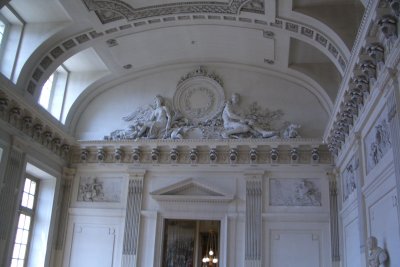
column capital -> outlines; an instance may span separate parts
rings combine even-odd
[[[76,169],[75,168],[71,168],[63,167],[62,174],[62,179],[73,179],[73,177],[74,177],[76,173]]]
[[[129,178],[130,179],[143,179],[146,173],[146,170],[138,169],[140,170],[128,170]]]
[[[247,179],[261,179],[266,175],[266,171],[262,170],[247,170],[249,171],[244,171],[243,176]]]

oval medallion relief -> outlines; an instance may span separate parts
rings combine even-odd
[[[222,111],[225,101],[225,97],[223,89],[219,83],[209,77],[197,76],[188,79],[179,84],[173,98],[173,103],[175,110],[179,111],[182,115],[193,123],[204,122],[215,117],[218,113]]]

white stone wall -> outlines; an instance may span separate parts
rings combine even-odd
[[[253,228],[246,232],[246,196],[249,197],[246,187],[246,179],[255,172],[244,166],[180,166],[143,165],[134,169],[125,164],[78,164],[73,189],[64,256],[63,266],[123,266],[122,255],[128,180],[135,173],[143,175],[143,196],[141,205],[137,255],[131,258],[135,266],[161,266],[163,235],[163,219],[218,220],[221,224],[220,235],[219,266],[243,267],[248,266],[291,266],[296,262],[296,266],[313,267],[331,266],[330,247],[328,179],[326,175],[328,165],[288,166],[259,167],[256,174],[261,178],[261,230]],[[282,194],[299,194],[299,186],[305,181],[311,181],[317,186],[313,188],[321,194],[320,202],[308,206],[299,198],[288,206],[274,206],[270,204],[270,179],[292,185]],[[98,182],[114,179],[120,183],[121,200],[114,202],[96,199],[83,201],[79,196],[79,185],[82,177],[98,177]],[[245,261],[245,247],[254,230],[260,238],[261,250],[260,260]],[[91,261],[89,257],[95,257],[96,253],[101,253],[102,260],[100,265],[98,257]],[[112,261],[112,265],[105,264]],[[87,246],[92,248],[86,251]]]

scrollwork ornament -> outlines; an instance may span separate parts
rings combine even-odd
[[[397,19],[394,17],[390,15],[384,15],[386,16],[382,16],[378,21],[378,24],[381,31],[387,40],[388,39],[396,39],[397,37]]]
[[[209,158],[211,162],[211,163],[215,163],[217,160],[218,159],[217,152],[216,148],[212,148],[209,153]]]
[[[279,153],[277,149],[276,148],[272,148],[270,152],[270,157],[271,161],[275,163],[276,162],[278,161]]]
[[[258,156],[257,148],[252,148],[249,153],[250,161],[253,164],[257,162]]]
[[[395,16],[399,17],[400,15],[400,0],[387,0],[387,1],[389,4],[392,10],[395,15]]]
[[[114,160],[117,162],[121,162],[122,160],[123,154],[123,150],[120,148],[116,148],[114,152]]]
[[[103,163],[105,160],[106,154],[103,148],[99,148],[97,152],[97,160],[99,163]]]

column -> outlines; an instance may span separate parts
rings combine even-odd
[[[57,238],[55,244],[55,250],[62,251],[64,247],[65,236],[68,220],[68,212],[70,201],[71,196],[73,179],[75,174],[75,169],[64,168],[60,186],[57,204],[57,215],[58,217],[56,221],[57,223],[56,230],[57,234]]]
[[[137,257],[139,237],[140,221],[143,188],[144,172],[140,173],[131,173],[129,179],[128,192],[126,212],[125,224],[124,239],[123,244],[122,267],[136,267],[137,263]]]
[[[332,262],[332,266],[340,266],[339,233],[338,209],[338,201],[337,197],[338,195],[336,177],[333,173],[330,176],[329,186],[330,198],[330,219],[331,241],[331,250]]]
[[[246,208],[245,231],[245,267],[261,267],[262,261],[261,263],[262,229],[262,178],[263,174],[259,173],[254,174],[245,174],[246,180]]]
[[[365,200],[364,196],[362,192],[362,188],[364,184],[363,160],[363,153],[362,146],[363,148],[362,139],[360,133],[355,133],[355,138],[356,144],[355,142],[356,151],[354,157],[354,175],[356,186],[357,200],[358,212],[359,236],[361,259],[361,264],[365,266],[366,262],[368,253],[366,246],[367,232],[366,224],[367,226],[366,215],[366,211]]]
[[[14,226],[17,223],[16,218],[16,213],[22,177],[23,168],[24,168],[25,155],[20,151],[12,147],[11,147],[8,155],[6,168],[5,170],[3,183],[1,187],[0,198],[0,265],[5,267],[8,256],[11,252],[12,248],[10,238],[12,237]]]
[[[399,220],[400,222],[400,207],[398,199],[400,195],[400,137],[399,139],[400,131],[400,118],[399,114],[400,94],[400,90],[398,77],[398,72],[394,72],[392,75],[392,85],[389,91],[386,96],[386,100],[387,112],[388,112],[387,117],[391,139],[391,143],[393,154],[393,158],[395,174],[396,178],[397,196],[397,203],[396,203],[398,211]]]

